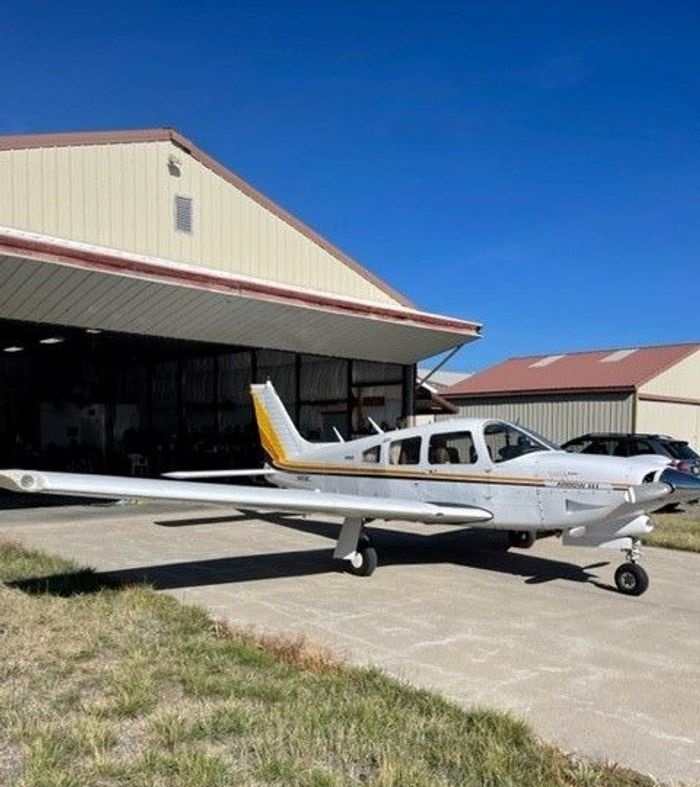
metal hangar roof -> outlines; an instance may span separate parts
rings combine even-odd
[[[519,395],[549,392],[599,391],[603,390],[630,391],[638,388],[700,349],[700,342],[683,344],[619,349],[599,350],[552,355],[543,355],[511,358],[470,377],[440,392],[442,396],[449,398],[489,396],[498,394]]]

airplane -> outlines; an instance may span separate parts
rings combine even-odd
[[[0,470],[0,487],[19,492],[107,498],[142,498],[229,504],[237,509],[331,515],[344,518],[333,555],[354,575],[370,576],[379,560],[366,525],[374,520],[395,520],[505,531],[510,546],[528,548],[541,536],[561,536],[563,544],[619,549],[627,558],[615,571],[615,584],[621,593],[638,597],[648,589],[649,575],[639,563],[641,537],[653,529],[648,514],[663,505],[700,498],[700,479],[672,468],[665,457],[648,455],[625,458],[567,453],[544,438],[521,426],[495,419],[460,418],[386,432],[374,423],[375,435],[330,443],[310,443],[299,433],[270,381],[250,386],[262,446],[269,460],[263,469],[244,470],[184,471],[167,474],[166,480],[14,469]],[[273,486],[200,483],[202,479],[263,475]]]

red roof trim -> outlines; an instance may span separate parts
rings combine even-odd
[[[95,250],[64,244],[57,240],[26,238],[0,232],[0,253],[73,266],[106,273],[145,277],[183,286],[188,286],[242,296],[290,303],[296,305],[353,314],[363,317],[416,324],[426,328],[458,332],[468,336],[477,337],[480,330],[480,324],[395,307],[362,303],[313,292],[292,290],[280,285],[254,282],[214,273],[208,270],[200,272],[178,268],[170,268],[158,262],[135,258],[120,252],[116,255],[103,251]]]
[[[441,396],[448,399],[484,399],[489,398],[532,397],[541,395],[566,394],[623,393],[633,394],[636,389],[632,386],[612,386],[606,387],[599,386],[592,388],[550,388],[515,390],[499,390],[476,392],[453,392],[441,391]]]
[[[248,183],[200,149],[189,139],[173,129],[167,128],[156,129],[92,132],[82,132],[0,136],[0,150],[34,149],[40,148],[90,145],[139,143],[158,141],[171,141],[203,165],[218,175],[320,247],[399,303],[410,308],[415,308],[415,304],[366,268],[260,192]]]
[[[157,141],[170,141],[174,132],[166,128],[155,129],[91,132],[76,132],[33,134],[27,135],[0,135],[0,150],[12,150],[72,146],[110,144],[122,144]]]

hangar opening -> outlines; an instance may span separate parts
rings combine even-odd
[[[368,432],[368,416],[393,428],[404,412],[404,366],[393,364],[117,333],[1,320],[0,325],[0,435],[3,466],[141,475],[153,475],[177,468],[216,469],[256,466],[262,462],[249,392],[250,383],[272,380],[305,437],[312,441],[336,439],[335,430],[347,438]]]

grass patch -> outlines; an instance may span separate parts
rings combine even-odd
[[[700,505],[694,505],[683,513],[654,514],[652,518],[655,529],[642,540],[645,545],[662,547],[686,551],[700,552]]]
[[[653,780],[609,765],[578,761],[539,741],[526,724],[510,715],[477,709],[466,711],[436,695],[406,686],[377,671],[352,668],[305,640],[261,637],[213,622],[201,611],[144,587],[105,587],[99,577],[70,563],[0,541],[0,784],[16,787],[128,786],[209,787],[280,785],[287,787],[432,787],[496,785],[546,787],[651,787]]]

